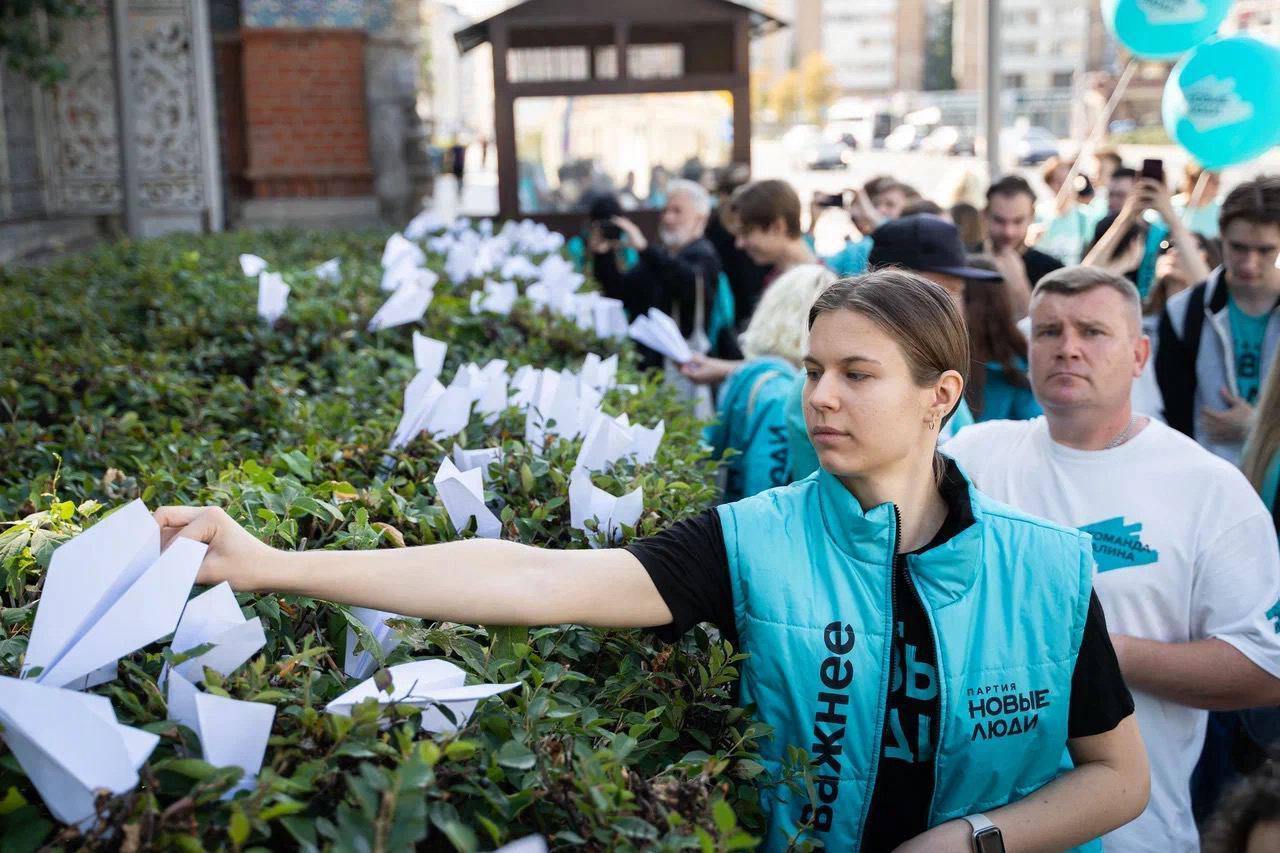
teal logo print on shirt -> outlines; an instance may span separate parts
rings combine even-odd
[[[1280,634],[1280,601],[1277,602],[1266,614],[1267,618],[1275,623],[1274,629],[1276,634]]]
[[[1100,521],[1079,529],[1092,535],[1093,551],[1099,572],[1156,563],[1159,558],[1159,553],[1142,542],[1139,535],[1143,528],[1141,523],[1126,524],[1122,516]]]

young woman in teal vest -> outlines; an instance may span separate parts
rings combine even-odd
[[[237,590],[285,592],[462,623],[647,627],[675,635],[700,621],[714,622],[749,655],[741,670],[741,696],[775,732],[762,748],[770,776],[777,775],[790,745],[807,751],[813,762],[812,787],[776,785],[764,789],[768,851],[811,840],[840,851],[1049,851],[1075,848],[1136,817],[1147,804],[1147,759],[1091,584],[1093,561],[1087,535],[1018,513],[975,492],[958,468],[936,453],[937,435],[960,400],[969,361],[966,331],[956,306],[942,289],[910,273],[884,271],[838,282],[821,295],[810,312],[804,412],[823,468],[799,482],[716,508],[624,548],[555,552],[509,542],[482,539],[376,552],[278,552],[257,541],[217,508],[165,507],[155,514],[166,533],[210,543],[198,583],[229,581]]]

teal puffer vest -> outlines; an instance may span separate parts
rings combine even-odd
[[[823,470],[801,481],[719,508],[730,567],[736,621],[744,651],[751,655],[742,667],[741,696],[775,732],[762,750],[769,773],[779,775],[789,744],[808,750],[817,774],[816,801],[783,785],[766,788],[762,795],[770,826],[765,849],[780,850],[799,832],[836,850],[857,850],[874,786],[889,691],[892,569],[898,534],[897,508],[887,503],[864,512],[850,492],[832,475]],[[904,559],[929,617],[936,647],[941,712],[929,826],[998,807],[1030,794],[1072,766],[1065,750],[1072,676],[1089,606],[1094,561],[1088,535],[1019,513],[967,486],[975,523],[939,546]]]

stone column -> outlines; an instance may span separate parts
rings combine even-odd
[[[422,27],[417,0],[393,0],[391,24],[383,31],[371,32],[365,55],[366,98],[368,106],[370,156],[373,173],[373,187],[383,219],[400,226],[419,210],[424,193],[412,146],[420,144],[419,121],[416,109],[420,77],[418,53]]]

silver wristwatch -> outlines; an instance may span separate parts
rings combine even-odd
[[[1001,832],[985,815],[978,813],[964,818],[970,825],[972,829],[972,850],[976,853],[1006,853]]]

